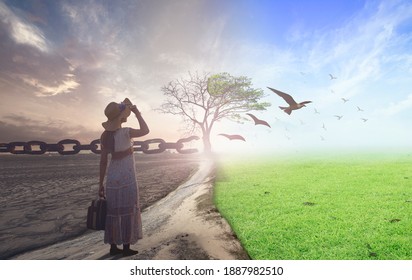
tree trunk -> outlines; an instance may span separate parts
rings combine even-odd
[[[210,136],[210,132],[208,131],[203,133],[203,137],[202,140],[203,138],[204,152],[206,154],[210,154],[212,153],[211,148]]]

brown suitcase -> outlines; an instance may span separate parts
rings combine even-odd
[[[95,230],[104,230],[105,228],[106,217],[107,209],[107,201],[104,199],[95,199],[97,200],[92,200],[91,206],[88,207],[87,216],[87,228]]]

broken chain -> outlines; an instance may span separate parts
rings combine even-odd
[[[82,145],[78,140],[72,139],[64,139],[55,144],[50,144],[40,141],[18,142],[0,143],[0,153],[22,154],[39,155],[44,154],[47,152],[57,152],[62,155],[72,155],[77,154],[81,151],[85,151],[89,150],[96,154],[101,154],[100,139],[93,140],[90,144]],[[199,136],[191,136],[189,137],[180,139],[175,143],[171,142],[167,142],[164,140],[159,138],[142,141],[133,141],[133,150],[136,152],[142,152],[146,154],[155,154],[163,152],[170,149],[175,149],[178,153],[185,154],[189,154],[198,152],[198,150],[194,148],[189,149],[185,149],[185,144],[194,140],[199,140]],[[151,148],[152,144],[157,144],[157,147]]]

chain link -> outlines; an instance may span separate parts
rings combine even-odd
[[[100,143],[100,139],[93,140],[90,144],[82,145],[78,140],[72,139],[64,139],[55,144],[48,144],[45,142],[40,141],[18,142],[18,141],[7,143],[0,143],[0,153],[22,154],[39,155],[44,154],[47,152],[56,152],[62,155],[72,155],[77,154],[81,151],[90,151],[96,154],[101,154]],[[133,150],[136,152],[142,152],[146,154],[155,154],[165,152],[165,151],[175,149],[178,153],[185,154],[196,153],[199,151],[195,148],[185,149],[185,144],[194,140],[199,140],[199,136],[189,136],[191,137],[179,139],[176,143],[171,142],[167,142],[164,140],[159,138],[142,141],[133,141]],[[154,143],[156,147],[151,147]]]

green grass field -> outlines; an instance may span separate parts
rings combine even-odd
[[[228,221],[252,259],[267,260],[271,259],[292,260],[412,260],[412,156],[347,155],[336,158],[328,157],[304,157],[291,159],[240,161],[222,160],[219,165],[214,194],[215,203],[220,212]]]

